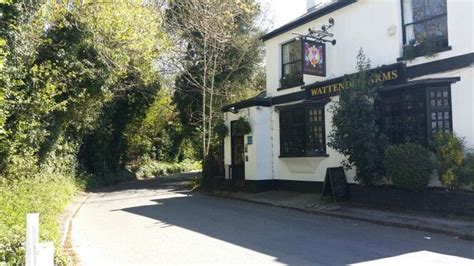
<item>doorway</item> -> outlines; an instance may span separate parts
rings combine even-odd
[[[245,184],[245,152],[244,135],[237,135],[233,134],[233,128],[235,121],[232,121],[231,124],[231,184],[234,189],[242,189]]]

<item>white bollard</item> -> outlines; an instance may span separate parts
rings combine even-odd
[[[35,266],[35,248],[38,242],[39,236],[39,213],[29,213],[31,214],[27,214],[27,221],[26,244],[26,250],[25,265],[28,266]]]
[[[36,245],[36,256],[35,261],[36,265],[41,266],[54,266],[54,246],[53,242],[42,242]]]

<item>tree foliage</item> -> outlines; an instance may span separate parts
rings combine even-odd
[[[258,38],[260,34],[257,18],[260,13],[260,7],[253,1],[199,1],[171,1],[166,17],[170,33],[176,45],[176,49],[171,57],[171,64],[182,72],[176,80],[176,91],[174,97],[183,123],[194,126],[193,130],[199,132],[201,139],[201,150],[204,158],[209,152],[211,146],[217,139],[214,132],[214,128],[217,122],[223,118],[220,109],[224,104],[254,95],[262,88],[262,72],[257,71],[261,57],[261,44]]]
[[[378,183],[383,178],[383,166],[382,162],[383,158],[384,150],[387,145],[387,141],[378,123],[380,113],[376,108],[377,95],[376,91],[377,85],[372,82],[371,74],[366,71],[370,69],[370,60],[366,58],[361,48],[357,56],[357,73],[350,80],[351,88],[341,91],[339,98],[339,102],[333,106],[332,110],[333,114],[333,123],[334,129],[329,138],[329,146],[335,149],[339,152],[347,156],[346,167],[356,167],[356,181],[364,185],[370,185]]]
[[[132,1],[105,2],[101,1],[14,1],[0,2],[0,191],[19,191],[18,197],[0,197],[0,216],[23,217],[25,212],[40,211],[47,221],[54,221],[71,194],[77,180],[87,184],[106,184],[126,176],[120,174],[133,167],[148,175],[152,175],[187,170],[195,165],[192,160],[196,157],[196,149],[190,148],[198,142],[197,132],[205,132],[205,151],[213,140],[212,130],[217,117],[222,120],[219,108],[223,103],[241,98],[256,88],[246,84],[262,84],[261,72],[257,72],[261,52],[257,29],[252,24],[259,8],[251,1],[170,1],[166,18],[168,32],[165,30],[164,9],[154,1],[139,3]],[[12,263],[21,263],[23,240],[20,235],[24,228],[0,219],[0,260],[7,260]],[[166,82],[162,75],[167,58],[171,58],[178,78],[176,82]],[[202,111],[202,116],[188,116],[188,124],[182,124],[187,119],[176,119],[190,114],[181,115],[188,106],[192,112]],[[36,203],[46,202],[52,196],[61,200],[41,209]],[[48,222],[46,232],[56,232],[57,224]],[[196,121],[203,121],[196,131],[195,126]],[[21,209],[13,209],[17,202]],[[28,186],[38,186],[32,191]],[[174,92],[173,84],[179,85]]]
[[[129,140],[124,133],[128,124],[145,116],[159,94],[161,87],[154,60],[169,47],[159,11],[154,5],[137,5],[126,2],[111,4],[93,2],[81,5],[64,4],[52,2],[32,5],[20,2],[2,5],[2,35],[2,69],[0,101],[1,106],[0,131],[2,172],[4,176],[21,176],[48,161],[52,154],[72,159],[71,165],[77,165],[77,157],[84,168],[94,174],[101,174],[123,168],[127,158]]]

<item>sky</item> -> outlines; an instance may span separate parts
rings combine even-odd
[[[268,8],[269,14],[268,12],[269,19],[273,20],[273,25],[271,25],[270,30],[275,29],[302,15],[306,12],[306,0],[257,0],[261,5],[263,9]]]

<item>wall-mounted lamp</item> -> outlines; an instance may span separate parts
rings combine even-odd
[[[234,107],[230,107],[229,110],[231,113],[236,114],[240,111]]]

